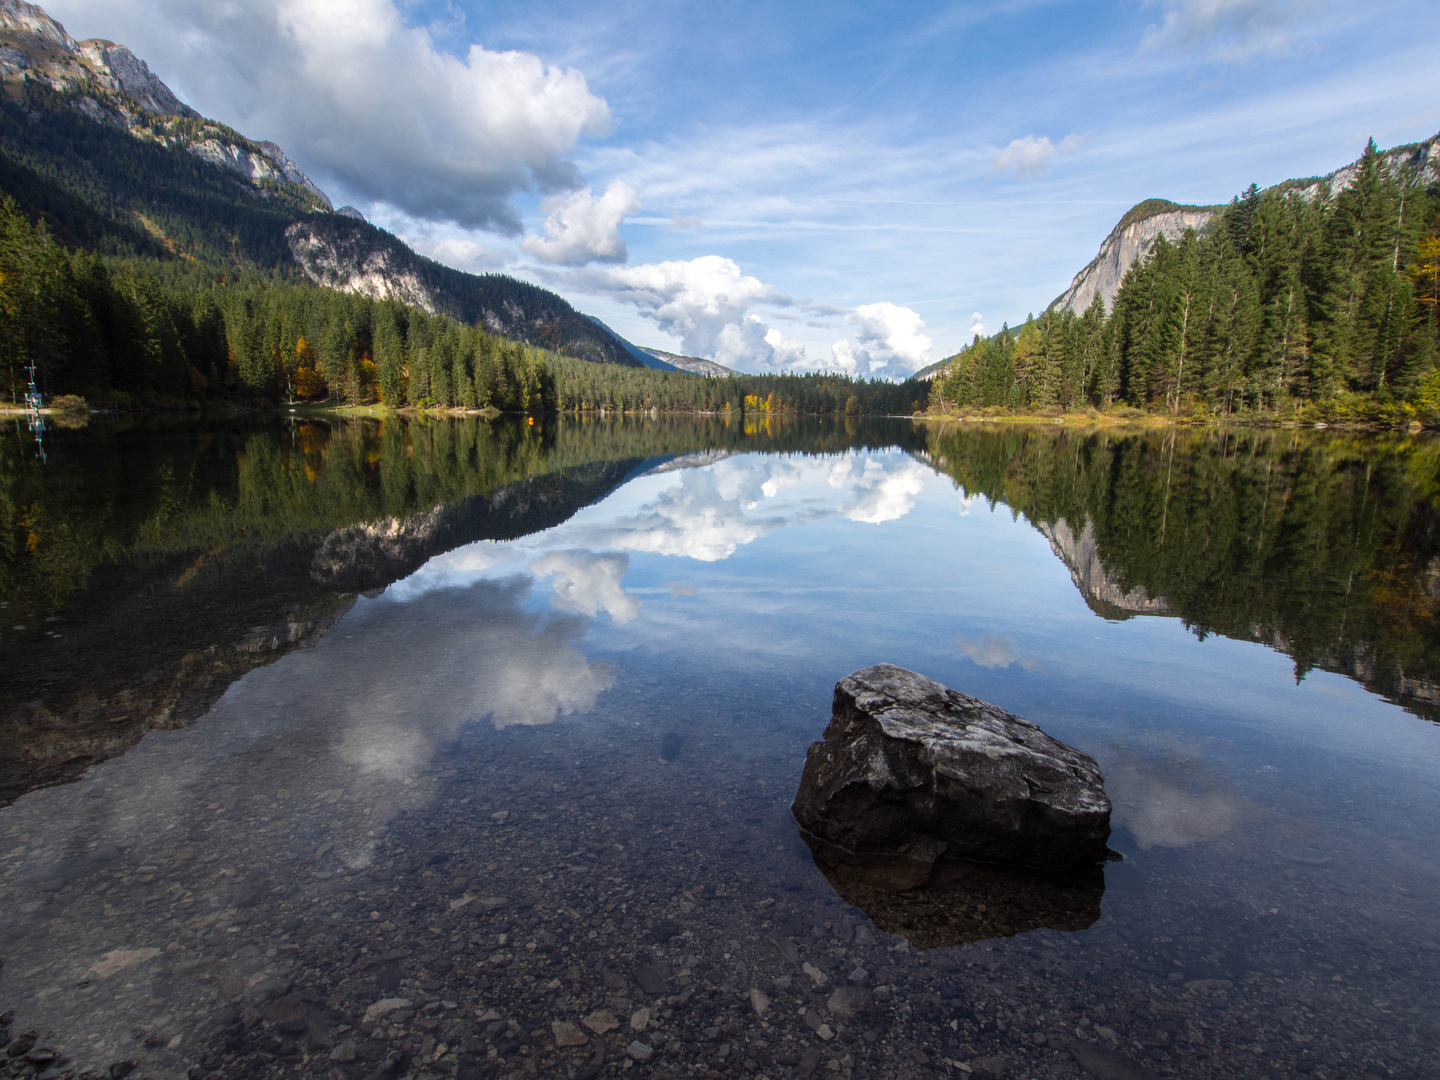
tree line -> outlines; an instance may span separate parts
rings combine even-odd
[[[1292,185],[1259,191],[1254,185],[1233,200],[1202,233],[1188,232],[1173,244],[1162,237],[1128,271],[1109,313],[1099,295],[1082,314],[1053,310],[963,349],[933,382],[930,403],[938,408],[1066,410],[1123,405],[1171,415],[1277,414],[1426,416],[1440,421],[1440,376],[1436,372],[1440,335],[1440,192],[1408,185],[1387,168],[1372,139],[1361,157],[1353,183],[1336,193],[1324,187],[1312,197]]]
[[[299,401],[520,411],[641,410],[759,413],[910,413],[924,405],[924,384],[898,385],[831,375],[743,376],[719,379],[581,360],[498,337],[482,327],[409,306],[189,261],[114,257],[69,249],[55,239],[44,221],[33,222],[9,198],[0,198],[0,351],[11,399],[23,396],[33,358],[40,388],[48,397],[67,393],[153,407],[227,401],[260,406]]]

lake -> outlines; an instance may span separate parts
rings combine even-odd
[[[1109,428],[780,419],[319,420],[284,418],[123,422],[46,432],[45,462],[20,428],[0,448],[5,526],[0,554],[0,1003],[11,1069],[51,1076],[582,1077],[1422,1077],[1440,1074],[1440,726],[1440,439],[1333,431]],[[1095,758],[1105,773],[1119,860],[1068,886],[959,865],[910,893],[870,889],[818,867],[789,814],[807,749],[825,728],[837,679],[886,660],[1013,711]]]

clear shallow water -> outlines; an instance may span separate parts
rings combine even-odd
[[[1440,729],[1424,718],[1434,509],[1413,477],[1426,445],[1218,435],[1178,448],[1191,478],[1241,467],[1188,513],[1179,498],[1155,501],[1177,447],[1162,435],[668,430],[672,453],[635,454],[660,436],[630,429],[602,432],[582,454],[559,433],[511,477],[474,465],[517,450],[505,432],[460,433],[434,460],[490,477],[447,502],[449,518],[422,502],[397,521],[363,528],[366,510],[287,526],[257,551],[232,536],[196,571],[192,523],[98,567],[85,590],[51,607],[64,642],[94,606],[128,612],[137,581],[173,595],[185,573],[219,573],[208,596],[225,597],[229,572],[285,612],[233,644],[200,617],[180,623],[192,652],[167,667],[114,661],[129,690],[92,702],[101,720],[68,711],[59,690],[25,715],[32,744],[48,748],[26,761],[48,779],[66,771],[59,744],[83,742],[100,722],[134,742],[135,708],[149,677],[152,728],[178,715],[154,683],[215,699],[196,721],[128,748],[87,748],[92,765],[79,781],[30,791],[0,811],[0,1008],[15,1008],[12,1035],[31,1030],[70,1061],[63,1069],[134,1061],[149,1075],[1430,1076],[1436,1068],[1437,859],[1429,828],[1440,788]],[[807,748],[825,726],[834,682],[852,669],[888,659],[1004,707],[1097,757],[1117,812],[1102,896],[1059,907],[1036,890],[962,882],[956,890],[864,910],[830,884],[798,839],[788,811]],[[1260,567],[1244,554],[1211,561],[1208,592],[1185,581],[1156,540],[1156,515],[1116,507],[1160,505],[1160,526],[1193,540],[1204,521],[1248,518],[1228,536],[1253,537]],[[1300,615],[1258,601],[1238,620],[1214,600],[1196,637],[1195,597],[1267,580],[1310,581],[1279,593]],[[340,432],[307,464],[321,486],[389,434]],[[1329,601],[1341,596],[1342,619],[1297,684],[1298,627],[1327,625]],[[65,649],[13,631],[7,663]],[[1297,537],[1286,558],[1259,539],[1266,527]],[[1250,478],[1288,472],[1291,484],[1251,490]],[[1056,494],[1055,476],[1079,476],[1082,496]],[[265,431],[262,445],[300,445],[293,433]],[[413,490],[451,466],[413,469]]]

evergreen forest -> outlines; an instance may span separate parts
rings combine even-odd
[[[1295,184],[1239,195],[1202,233],[1157,243],[1126,275],[1111,311],[1097,298],[1083,314],[1054,310],[964,348],[932,381],[883,382],[830,374],[745,376],[717,379],[637,367],[628,352],[615,363],[618,340],[542,289],[495,275],[465,275],[412,255],[408,266],[446,300],[437,311],[315,287],[299,273],[286,248],[284,229],[298,220],[318,230],[372,227],[315,209],[314,196],[293,184],[250,185],[176,147],[143,139],[80,115],[65,95],[30,83],[0,102],[0,377],[12,402],[23,396],[32,372],[46,398],[69,394],[126,407],[272,406],[299,402],[544,412],[649,410],[757,414],[910,414],[921,411],[1056,414],[1083,410],[1140,411],[1184,418],[1288,418],[1440,423],[1440,194],[1391,176],[1372,141],[1350,187],[1308,198]],[[527,342],[506,339],[487,329],[482,314],[495,304],[526,311]]]
[[[1233,200],[1200,235],[1191,230],[1173,244],[1160,236],[1144,259],[1131,266],[1109,312],[1098,295],[1083,314],[1053,310],[963,349],[932,382],[930,404],[938,411],[973,410],[1058,412],[1121,407],[1174,416],[1260,416],[1440,422],[1440,376],[1437,372],[1440,318],[1440,192],[1405,184],[1388,171],[1372,139],[1360,160],[1353,185],[1308,198],[1295,183],[1260,192],[1254,185]]]

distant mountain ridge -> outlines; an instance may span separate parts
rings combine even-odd
[[[1189,229],[1203,231],[1224,207],[1220,205],[1203,206],[1181,205],[1162,199],[1148,199],[1130,208],[1104,240],[1095,258],[1076,274],[1070,287],[1048,306],[1049,310],[1069,310],[1081,315],[1098,293],[1109,311],[1126,273],[1135,262],[1144,257],[1159,236],[1175,242]],[[1399,146],[1381,153],[1383,166],[1406,186],[1440,183],[1440,133],[1425,141]],[[1274,186],[1283,193],[1294,192],[1307,199],[1314,199],[1326,187],[1335,192],[1353,183],[1359,165],[1358,160],[1322,176],[1288,180]]]
[[[642,347],[641,351],[674,369],[693,374],[719,378],[735,376],[742,373],[711,360],[667,352],[662,350]]]
[[[417,254],[401,240],[370,224],[351,206],[336,211],[327,195],[273,142],[253,140],[189,107],[128,48],[100,38],[79,42],[37,5],[18,0],[0,0],[0,188],[68,245],[113,254],[182,258],[285,277],[302,276],[319,286],[402,302],[484,326],[496,334],[591,361],[641,367],[628,344],[548,290],[506,276],[466,274]]]

